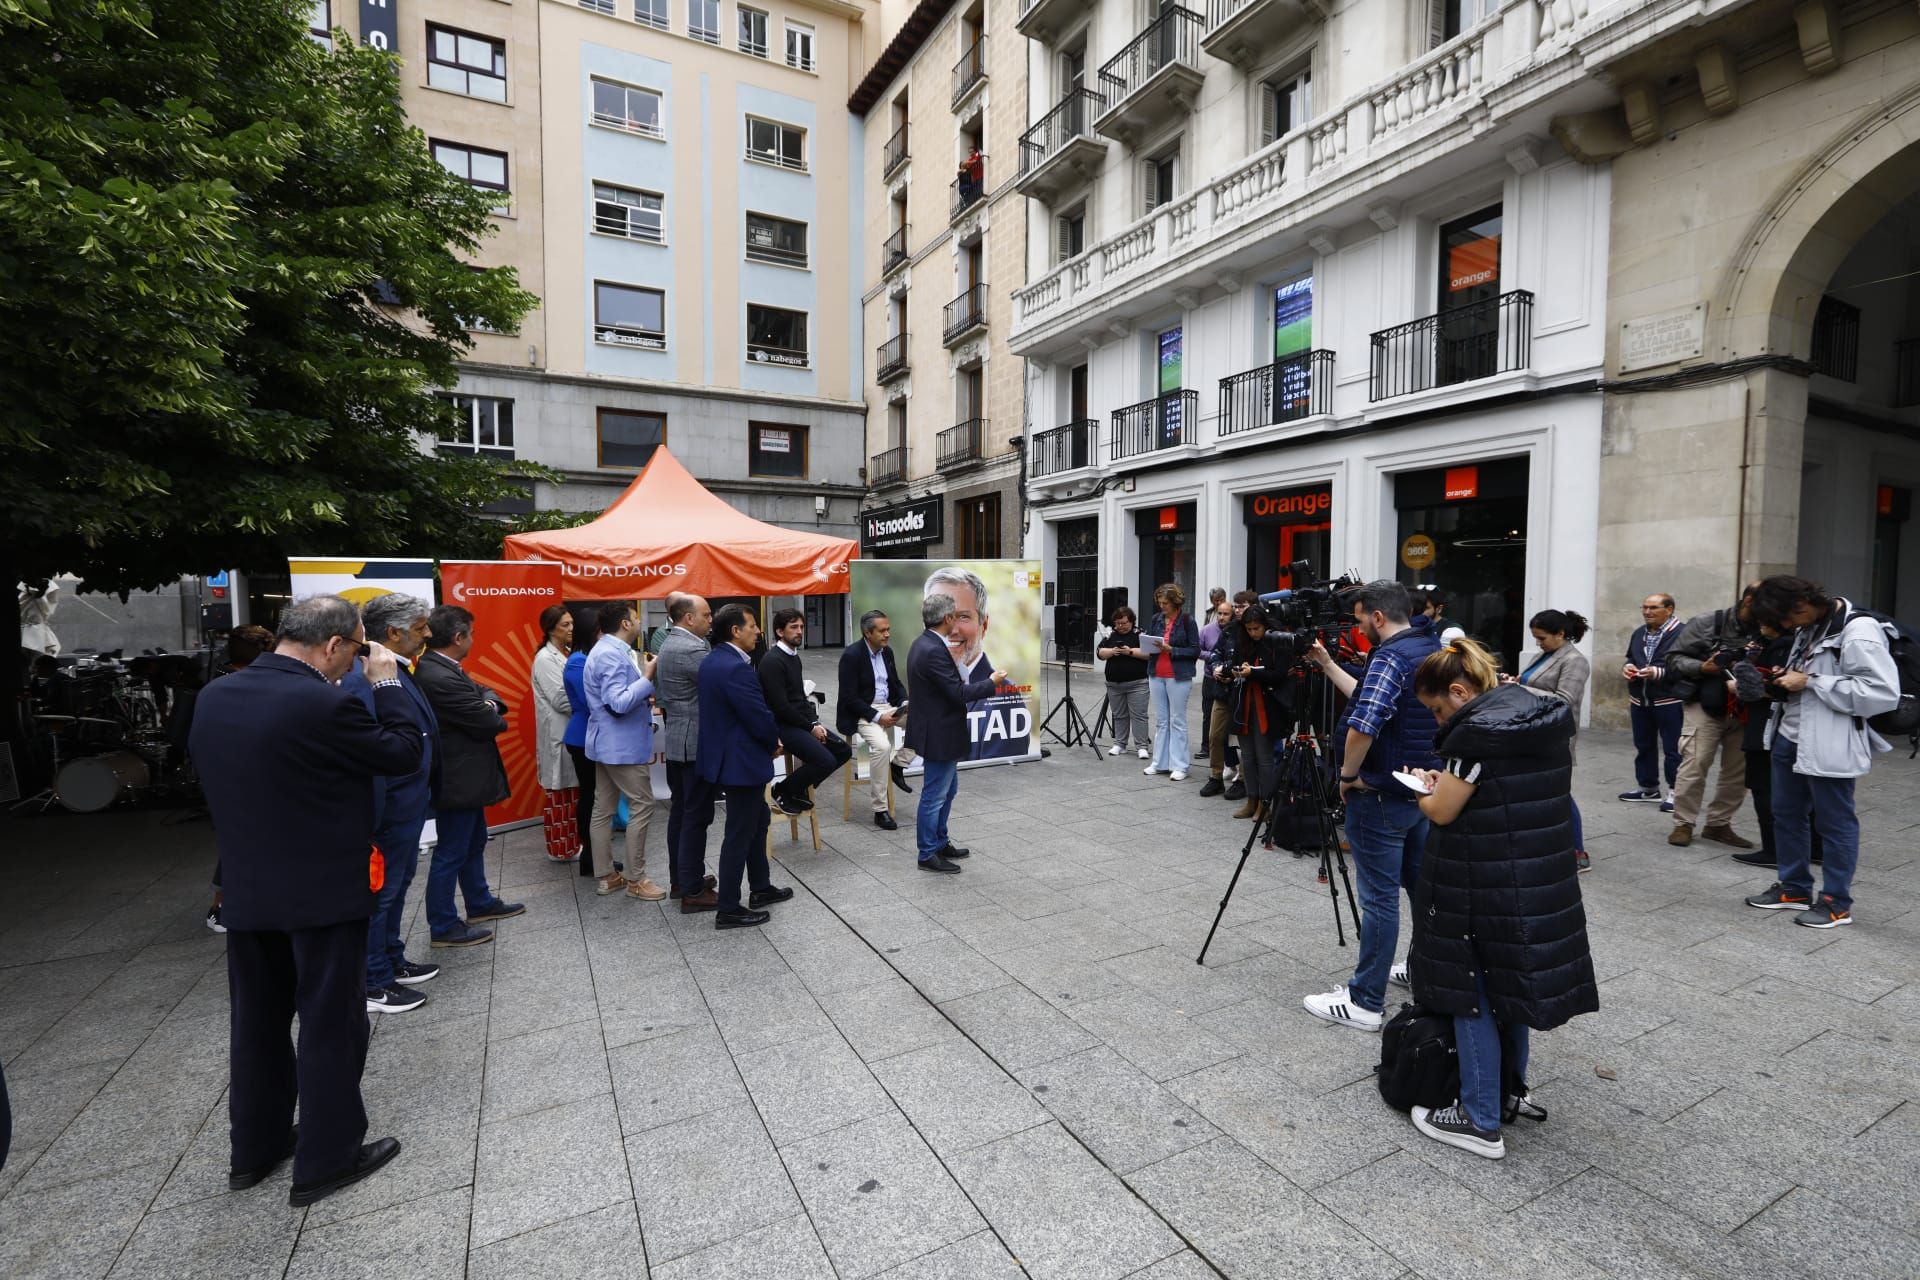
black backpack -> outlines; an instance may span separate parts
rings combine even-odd
[[[1404,1113],[1414,1107],[1441,1108],[1451,1105],[1459,1097],[1460,1081],[1453,1017],[1429,1012],[1412,1004],[1405,1004],[1382,1028],[1382,1058],[1376,1070],[1380,1092],[1387,1104]]]
[[[1855,612],[1873,619],[1882,625],[1898,675],[1899,702],[1894,708],[1867,719],[1868,726],[1888,739],[1907,737],[1920,731],[1920,639],[1912,629],[1883,614],[1862,609]]]

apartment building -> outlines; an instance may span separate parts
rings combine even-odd
[[[864,126],[859,183],[869,195],[861,212],[865,250],[858,273],[866,336],[867,496],[861,532],[864,555],[1000,557],[1021,555],[1024,388],[1020,363],[1008,352],[1012,293],[1025,278],[1027,214],[1015,184],[1017,142],[1025,121],[1027,48],[1014,30],[1018,0],[924,0],[882,7],[875,55],[846,105]]]
[[[454,399],[467,414],[472,433],[450,446],[542,463],[561,472],[562,483],[529,493],[527,507],[597,510],[618,494],[663,442],[709,487],[757,519],[853,536],[864,484],[864,392],[856,261],[868,261],[861,216],[862,121],[846,113],[864,8],[837,0],[400,0],[381,4],[316,1],[315,33],[336,28],[399,53],[405,106],[444,166],[498,195],[497,232],[480,251],[483,265],[511,265],[542,302],[513,335],[478,331]],[[838,611],[824,610],[822,640],[839,635]]]

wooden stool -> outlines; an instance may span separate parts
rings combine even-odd
[[[772,794],[774,783],[769,783],[766,792],[766,801],[774,816],[787,819],[790,829],[790,840],[796,842],[800,839],[800,823],[803,818],[810,824],[812,847],[817,853],[822,847],[818,819],[817,808],[810,808],[802,815],[791,815],[780,809],[773,799]],[[792,776],[797,763],[791,753],[785,753],[784,758],[785,776]],[[767,855],[771,858],[773,847],[773,827],[770,821],[767,836]],[[813,798],[813,791],[810,787],[806,796],[810,802]]]
[[[845,777],[843,785],[843,821],[851,822],[851,795],[856,780],[857,766],[861,753],[865,751],[869,760],[870,772],[873,767],[871,750],[863,739],[856,736],[852,741],[853,755],[845,767]],[[887,811],[891,817],[894,812],[894,785],[890,768],[886,783]]]

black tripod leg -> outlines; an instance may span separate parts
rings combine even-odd
[[[1235,888],[1253,848],[1260,824],[1253,823],[1235,870],[1226,889],[1206,938],[1196,958],[1196,964],[1203,964]]]

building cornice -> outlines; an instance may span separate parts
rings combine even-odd
[[[885,90],[910,63],[936,29],[956,0],[920,0],[901,27],[856,87],[848,100],[848,110],[863,117],[879,100]]]
[[[576,373],[559,373],[536,368],[467,361],[460,365],[462,372],[527,382],[554,383],[610,391],[689,397],[738,403],[795,405],[831,411],[866,414],[865,402],[778,392],[757,392],[742,389],[709,387],[683,383]]]

